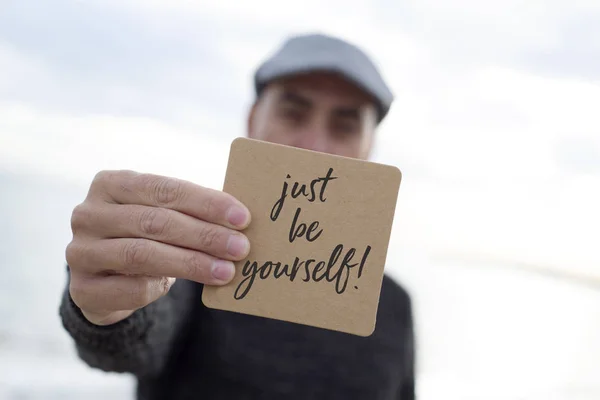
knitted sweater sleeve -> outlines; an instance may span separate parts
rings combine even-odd
[[[60,304],[59,313],[63,326],[73,339],[79,357],[91,367],[110,372],[129,372],[140,378],[155,375],[161,372],[176,349],[177,343],[181,341],[190,320],[191,309],[194,303],[194,284],[188,281],[178,280],[167,295],[135,312],[128,318],[109,326],[98,326],[91,323],[85,318],[70,296],[68,280]]]

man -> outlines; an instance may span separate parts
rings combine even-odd
[[[94,178],[85,201],[74,209],[72,220],[73,239],[66,249],[69,283],[59,310],[64,326],[74,340],[81,358],[90,366],[107,371],[130,372],[138,379],[138,399],[366,399],[414,399],[414,341],[410,299],[406,292],[386,275],[383,282],[375,332],[367,338],[297,324],[206,308],[200,299],[203,285],[226,285],[234,275],[233,261],[245,258],[251,245],[242,232],[251,222],[251,215],[244,205],[230,195],[178,179],[126,171],[103,171]],[[359,49],[339,39],[322,35],[307,35],[290,38],[255,73],[256,99],[248,115],[247,135],[252,138],[355,158],[368,159],[377,126],[389,111],[393,97],[371,60]]]

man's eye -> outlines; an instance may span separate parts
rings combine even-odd
[[[301,121],[304,117],[304,113],[300,110],[292,108],[284,108],[281,110],[281,114],[285,119],[296,123]]]
[[[341,136],[357,133],[359,131],[357,122],[351,121],[338,121],[333,124],[333,129],[334,134]]]

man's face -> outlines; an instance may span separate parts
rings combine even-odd
[[[376,111],[370,97],[349,82],[333,74],[317,73],[284,79],[270,84],[250,113],[248,132],[250,138],[322,152],[354,158],[367,159],[370,153],[376,126]]]

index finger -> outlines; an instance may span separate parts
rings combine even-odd
[[[246,206],[230,194],[201,186],[185,180],[146,173],[139,173],[132,171],[105,171],[96,177],[98,186],[102,187],[106,201],[119,204],[135,204],[165,208],[175,210],[199,219],[235,229],[242,229],[248,226],[251,218],[250,213]]]

